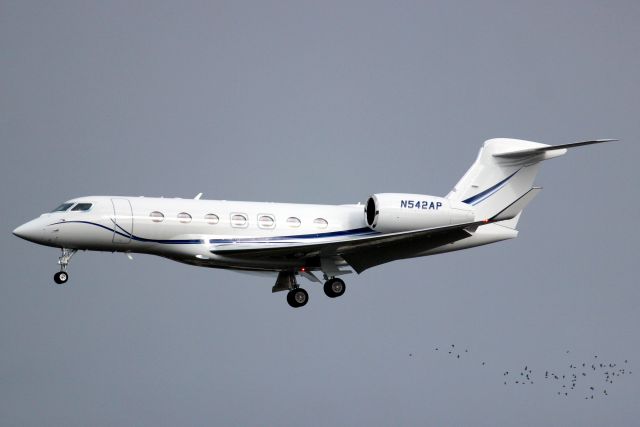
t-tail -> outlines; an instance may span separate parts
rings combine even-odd
[[[586,145],[615,141],[615,139],[601,139],[554,146],[523,140],[504,138],[497,138],[486,141],[480,150],[477,159],[446,197],[453,201],[459,201],[474,206],[476,220],[500,221],[501,225],[515,229],[522,210],[542,189],[534,186],[534,181],[542,161],[564,155],[570,148]]]

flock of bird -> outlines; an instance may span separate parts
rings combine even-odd
[[[514,371],[506,370],[502,372],[502,382],[504,386],[513,385],[533,385],[540,382],[547,382],[555,386],[554,390],[558,396],[566,397],[575,392],[582,392],[585,400],[608,396],[610,387],[621,377],[632,374],[628,360],[618,363],[603,361],[596,355],[588,361],[570,363],[562,369],[544,370],[533,369],[528,365]],[[445,348],[435,347],[433,351],[442,353],[456,360],[469,356],[469,348],[457,348],[454,343]],[[480,366],[486,366],[486,361],[480,361]],[[571,354],[568,349],[565,354]],[[412,352],[408,356],[413,357]]]

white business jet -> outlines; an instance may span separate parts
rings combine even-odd
[[[61,248],[60,269],[54,276],[55,283],[62,284],[68,281],[68,262],[78,250],[103,251],[150,254],[197,266],[278,273],[272,292],[287,291],[287,301],[293,307],[303,307],[308,301],[308,293],[298,285],[297,277],[303,277],[313,282],[323,283],[317,276],[322,274],[325,295],[334,298],[342,295],[347,287],[339,276],[355,271],[360,273],[369,268],[395,260],[424,256],[474,247],[517,237],[517,224],[523,209],[542,189],[533,185],[541,161],[564,155],[569,148],[615,140],[601,139],[554,146],[522,140],[499,138],[486,141],[473,164],[447,196],[441,197],[417,194],[388,193],[372,194],[364,204],[320,205],[202,200],[199,195],[194,199],[105,196],[82,197],[67,201],[52,211],[16,228],[12,233],[26,240],[43,245]]]

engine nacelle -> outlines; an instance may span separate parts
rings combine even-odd
[[[367,224],[371,229],[385,233],[422,229],[474,221],[475,217],[473,207],[465,203],[427,195],[394,193],[373,194],[368,200],[365,206],[365,219]]]

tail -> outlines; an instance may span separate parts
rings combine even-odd
[[[489,219],[493,221],[501,221],[502,225],[515,229],[521,213],[524,208],[538,193],[542,188],[532,187],[541,162],[546,160],[564,155],[571,147],[614,141],[613,139],[601,139],[554,146],[529,141],[504,138],[497,138],[486,141],[481,149],[475,162],[446,197],[453,201],[459,201],[474,206],[477,219]]]

